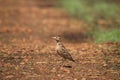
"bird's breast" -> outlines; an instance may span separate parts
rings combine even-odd
[[[60,50],[60,46],[57,45],[56,48],[56,50]]]

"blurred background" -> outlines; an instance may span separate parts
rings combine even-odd
[[[9,44],[7,43],[15,42],[17,43],[21,41],[26,42],[32,42],[35,40],[49,42],[50,38],[50,37],[58,35],[62,36],[65,40],[65,41],[69,42],[69,41],[74,43],[89,42],[94,42],[98,43],[105,42],[120,42],[120,0],[86,0],[37,0],[0,0],[0,42]]]
[[[60,80],[120,80],[120,0],[0,0],[0,79],[3,80]],[[68,61],[63,62],[62,58],[56,55],[55,48],[55,41],[51,37],[58,35],[62,37],[66,47],[74,59],[78,63],[66,62]]]

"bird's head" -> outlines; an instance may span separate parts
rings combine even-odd
[[[58,42],[61,41],[61,37],[57,36],[53,37],[52,38]]]

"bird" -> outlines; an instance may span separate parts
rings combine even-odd
[[[73,62],[75,62],[75,61],[70,54],[63,44],[61,40],[61,37],[57,36],[53,37],[52,37],[56,42],[57,43],[56,46],[56,50],[57,54],[61,56],[62,57],[64,58],[62,59],[67,59]]]

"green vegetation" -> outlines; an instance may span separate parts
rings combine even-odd
[[[105,19],[120,19],[120,15],[119,15],[120,13],[118,12],[120,5],[119,7],[119,3],[117,6],[115,2],[105,2],[105,0],[99,0],[101,1],[91,0],[93,1],[89,0],[85,1],[87,0],[62,0],[62,4],[64,8],[68,11],[71,16],[74,17],[82,19],[88,22],[93,22],[97,20],[98,19],[102,19],[100,18]]]
[[[100,30],[95,31],[94,36],[94,40],[96,43],[107,42],[120,42],[120,29],[109,30],[107,31],[102,30],[98,29]]]
[[[96,32],[92,33],[92,35],[94,38],[95,42],[99,43],[104,42],[120,42],[120,32],[119,28],[117,31],[115,28],[116,26],[114,25],[117,25],[117,27],[120,27],[120,22],[119,24],[120,16],[120,11],[119,9],[120,5],[115,3],[115,1],[110,2],[110,0],[86,0],[88,1],[84,0],[62,0],[62,4],[63,6],[68,12],[71,16],[71,17],[75,17],[75,18],[83,20],[86,24],[88,24],[91,31],[90,33],[97,28]],[[109,24],[106,26],[107,25],[102,25],[98,23],[100,21],[98,20],[105,21],[105,24]],[[106,27],[110,29],[108,30],[104,30],[103,28]],[[102,26],[102,28],[103,29],[95,27],[97,26]],[[110,26],[114,27],[114,29],[112,29],[111,31]],[[112,21],[110,23],[106,22],[108,21]],[[114,21],[118,21],[118,23],[117,23]]]

